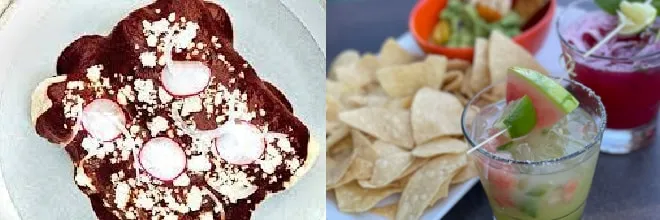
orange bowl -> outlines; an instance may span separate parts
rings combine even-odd
[[[435,24],[439,21],[439,14],[447,4],[447,0],[419,0],[411,12],[409,19],[409,29],[418,44],[426,53],[439,54],[444,55],[450,58],[457,58],[471,61],[473,57],[474,49],[470,47],[468,48],[455,48],[442,46],[431,43],[429,40]],[[550,29],[556,6],[556,0],[550,0],[548,4],[544,8],[539,11],[537,15],[531,18],[529,24],[524,24],[522,33],[518,35],[514,36],[513,40],[533,54],[539,50],[546,38]]]

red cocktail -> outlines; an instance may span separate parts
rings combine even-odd
[[[577,1],[568,8],[560,17],[557,25],[564,55],[571,58],[574,63],[574,78],[592,89],[600,96],[607,112],[607,129],[603,144],[603,151],[611,153],[626,153],[649,144],[652,140],[660,103],[660,21],[658,20],[643,31],[638,34],[625,36],[618,35],[606,42],[589,57],[584,57],[585,52],[592,48],[618,25],[618,18],[598,9],[592,1]]]

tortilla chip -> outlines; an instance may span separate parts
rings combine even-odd
[[[377,94],[369,94],[365,95],[352,95],[346,98],[346,101],[349,106],[357,108],[358,107],[370,106],[373,107],[381,107],[385,106],[389,102],[389,98],[386,96],[381,95]]]
[[[365,189],[361,187],[355,182],[352,182],[335,189],[335,195],[337,200],[337,204],[340,211],[345,212],[362,212],[367,211],[375,206],[379,202],[391,195],[396,193],[401,192],[401,188],[394,188],[390,187],[377,189]]]
[[[372,55],[365,55],[352,65],[344,66],[336,68],[336,73],[338,81],[342,82],[355,87],[362,87],[374,81],[375,81],[375,72],[379,69],[380,65],[378,58]]]
[[[326,175],[326,185],[329,186],[336,184],[346,173],[353,162],[357,156],[357,151],[353,150],[352,148],[348,148],[331,157],[331,159],[335,162],[336,165],[332,167],[328,167]]]
[[[369,179],[372,173],[373,163],[370,162],[358,157],[352,163],[346,172],[340,180],[335,183],[330,185],[326,185],[326,190],[335,188],[340,187],[352,181],[357,180],[364,180]]]
[[[447,197],[449,192],[450,184],[451,180],[447,180],[441,184],[438,191],[434,196],[431,201],[431,202],[428,207],[432,207],[433,206],[440,200]]]
[[[418,62],[407,65],[394,66],[378,70],[376,74],[378,81],[388,95],[395,98],[413,95],[417,90],[423,87],[427,87],[439,89],[442,85],[447,67],[447,59],[444,57],[432,55],[422,62]]]
[[[462,135],[460,120],[463,108],[461,103],[454,95],[428,88],[425,88],[418,91],[413,100],[411,111],[411,120],[414,139],[416,144],[422,144],[432,139],[443,136],[450,135]]]
[[[340,128],[340,127],[344,124],[339,121],[326,121],[326,138],[330,136],[328,135],[334,132]]]
[[[395,217],[397,210],[397,204],[392,204],[384,206],[381,207],[377,207],[370,210],[370,212],[384,217],[389,220],[393,220]]]
[[[385,187],[396,180],[413,162],[414,158],[409,152],[400,153],[388,155],[383,155],[374,163],[373,172],[369,181],[360,181],[360,185],[365,188],[380,188]]]
[[[447,72],[442,88],[443,91],[459,91],[464,80],[464,73],[458,70],[454,70]]]
[[[444,56],[432,55],[428,55],[424,61],[428,66],[429,70],[429,74],[427,78],[426,86],[437,89],[441,88],[444,78],[444,76],[447,71],[448,59]]]
[[[356,50],[351,49],[343,51],[341,53],[336,56],[330,67],[328,78],[333,79],[337,79],[336,74],[336,69],[339,67],[349,66],[354,64],[355,63],[360,59],[360,55],[358,51]]]
[[[352,131],[351,132],[351,136],[353,140],[353,144],[354,146],[358,151],[358,157],[359,157],[373,163],[374,162],[379,158],[379,154],[377,150],[373,148],[371,141],[363,134],[359,131],[358,130],[354,130]]]
[[[328,145],[329,153],[332,155],[340,154],[342,152],[347,149],[352,148],[353,148],[352,143],[352,138],[348,135],[342,139],[332,146]]]
[[[399,201],[399,209],[396,216],[397,220],[419,219],[423,212],[431,203],[434,196],[440,192],[440,186],[445,182],[450,180],[456,171],[466,163],[466,156],[463,154],[449,154],[434,158],[412,175],[404,190]]]
[[[326,94],[326,121],[334,121],[338,120],[338,116],[339,112],[341,109],[341,105],[338,99],[330,95]]]
[[[400,147],[390,143],[385,142],[380,140],[375,140],[372,146],[379,154],[380,155],[387,155],[406,152],[409,152],[404,149]]]
[[[497,30],[493,30],[490,35],[488,53],[488,58],[490,74],[491,84],[494,84],[505,80],[509,68],[514,66],[532,69],[542,73],[548,75],[548,71],[543,68],[535,59],[533,55],[502,33]],[[504,94],[505,90],[505,84],[498,84],[501,86],[495,87],[496,91],[495,94]]]
[[[350,126],[382,140],[410,149],[413,145],[412,130],[410,122],[410,112],[403,110],[397,110],[373,107],[367,107],[343,112],[339,114],[340,120]]]
[[[329,149],[333,147],[348,135],[350,130],[348,126],[344,125],[340,125],[335,131],[327,132],[326,143]]]
[[[468,148],[467,144],[463,141],[452,138],[439,138],[418,146],[414,148],[412,152],[413,156],[421,158],[428,158],[438,156],[443,154],[456,153],[461,153],[467,150]]]
[[[474,97],[474,92],[472,92],[472,87],[471,89],[470,81],[472,78],[472,67],[469,68],[465,70],[465,74],[463,74],[463,81],[461,82],[461,86],[460,90],[462,95],[466,97],[471,98],[473,95]]]
[[[430,160],[427,158],[415,158],[414,160],[408,168],[400,175],[398,179],[405,177],[411,174],[416,171],[427,163]]]
[[[401,47],[393,38],[388,38],[381,47],[379,54],[379,60],[382,66],[382,67],[386,67],[399,65],[406,64],[413,62],[416,58],[407,51]]]
[[[455,70],[464,71],[469,67],[471,66],[470,62],[462,59],[449,59],[447,62],[447,69],[448,71]]]
[[[350,86],[345,84],[345,83],[332,80],[326,80],[325,83],[325,94],[331,95],[331,96],[341,100],[341,97],[346,95],[353,94],[358,94],[363,92],[360,88]]]
[[[391,109],[409,109],[412,103],[413,96],[408,96],[399,98],[391,99],[390,99],[386,105],[385,104],[386,108]]]
[[[472,73],[472,77],[470,77],[469,83],[471,91],[478,92],[487,87],[490,83],[489,67],[488,58],[488,41],[483,38],[477,38],[475,42],[473,62]]]
[[[458,173],[455,175],[451,181],[451,184],[456,184],[461,183],[478,176],[477,170],[473,162],[469,160],[468,161],[467,165],[460,169]]]

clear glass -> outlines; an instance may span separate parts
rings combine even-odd
[[[606,121],[606,114],[600,98],[590,89],[578,82],[568,79],[553,78],[566,88],[580,103],[579,108],[585,112],[593,121],[596,133],[585,145],[580,147],[575,151],[560,157],[541,161],[522,161],[505,158],[481,148],[470,154],[478,169],[481,181],[496,219],[500,220],[519,219],[549,219],[574,220],[581,219],[585,204],[590,188],[599,154],[599,150]],[[492,106],[491,102],[485,101],[494,87],[503,85],[496,84],[481,91],[469,102],[461,120],[463,132],[468,143],[473,147],[481,141],[476,137],[483,138],[479,130],[486,130],[481,123],[471,123],[474,115],[469,109],[486,109],[484,112],[488,111],[485,107]],[[477,111],[476,115],[489,114]]]
[[[590,35],[602,36],[608,33],[612,25],[607,23],[617,22],[615,17],[604,16],[611,19],[596,19],[592,17],[601,11],[592,0],[579,0],[572,3],[562,12],[557,20],[557,28],[561,42],[564,59],[568,58],[569,66],[574,67],[571,72],[574,79],[594,90],[601,98],[609,116],[601,151],[614,154],[625,154],[653,143],[658,113],[660,106],[660,93],[658,89],[660,81],[660,41],[647,41],[634,37],[616,38],[605,45],[629,45],[625,47],[604,46],[605,51],[611,51],[609,55],[597,54],[584,58],[585,51],[572,40],[580,41],[586,45]],[[622,54],[635,54],[633,55],[612,57],[618,50]],[[639,53],[635,50],[645,44],[646,49]],[[654,27],[660,25],[657,19]]]

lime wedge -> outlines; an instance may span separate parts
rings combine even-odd
[[[622,1],[619,6],[620,10],[619,16],[620,22],[625,22],[625,23],[619,34],[624,35],[634,35],[644,30],[646,27],[654,22],[657,14],[656,8],[654,8],[651,4],[647,4],[639,2],[634,2]]]
[[[511,139],[521,137],[529,133],[536,125],[536,112],[532,103],[531,99],[525,94],[523,97],[517,100],[510,102],[505,108],[501,116],[495,124],[497,128],[506,129]]]

